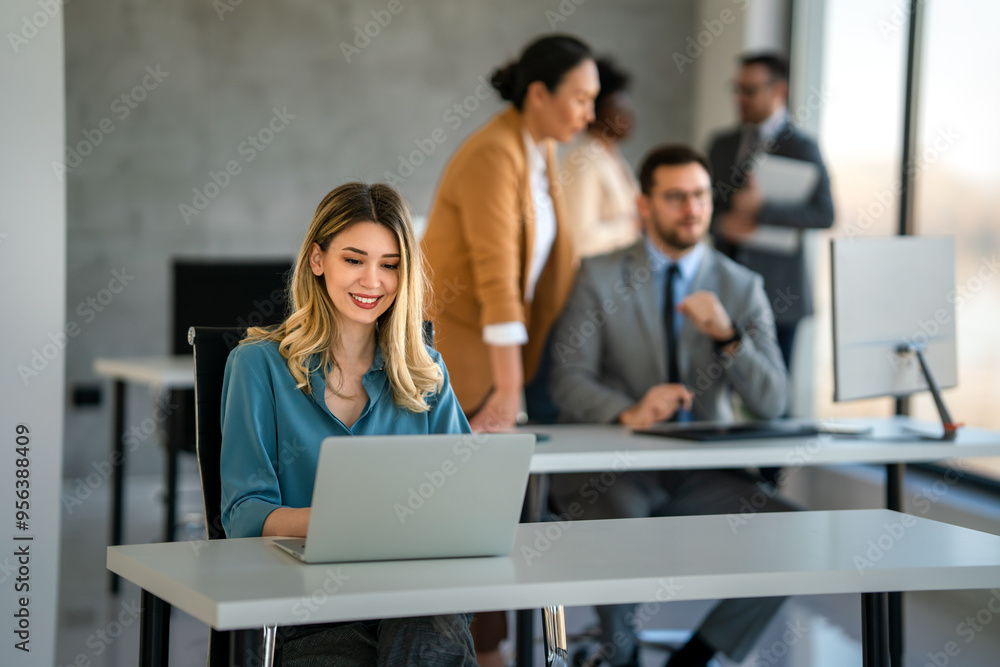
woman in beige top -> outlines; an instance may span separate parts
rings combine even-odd
[[[636,199],[639,193],[638,185],[630,167],[621,156],[617,144],[630,136],[634,125],[634,115],[627,89],[629,77],[606,58],[597,60],[601,91],[595,101],[595,119],[577,145],[564,159],[562,176],[568,219],[573,230],[577,254],[582,257],[604,253],[630,245],[639,237],[640,230],[636,208]]]

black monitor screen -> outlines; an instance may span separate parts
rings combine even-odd
[[[172,354],[192,354],[187,338],[189,326],[240,327],[270,325],[280,323],[286,315],[286,287],[292,268],[293,260],[234,260],[178,259],[173,263],[173,307]]]

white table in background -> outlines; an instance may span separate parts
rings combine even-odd
[[[117,545],[123,543],[123,504],[126,451],[124,443],[125,433],[125,385],[130,383],[148,387],[167,397],[171,390],[189,390],[194,388],[194,362],[191,354],[159,357],[100,358],[94,361],[94,373],[113,380],[113,423],[111,453],[112,473],[112,492],[110,544]],[[172,540],[176,521],[176,500],[178,440],[180,434],[167,432],[167,459],[165,483],[166,489],[164,527],[163,532],[164,540]],[[118,592],[118,579],[112,575],[110,583],[112,592]]]
[[[904,417],[838,420],[837,424],[873,427],[872,433],[861,436],[839,436],[824,434],[807,437],[787,437],[768,439],[734,439],[703,442],[632,433],[630,429],[619,425],[581,424],[525,426],[519,429],[549,437],[537,444],[531,467],[532,474],[606,471],[611,470],[661,470],[760,467],[794,467],[865,463],[886,464],[930,462],[952,459],[1000,456],[1000,432],[972,427],[962,427],[955,441],[922,439],[920,435],[937,436],[941,430],[941,426]]]
[[[624,426],[600,424],[534,425],[518,429],[542,435],[532,460],[527,519],[537,521],[547,503],[547,474],[590,472],[594,473],[651,470],[715,469],[777,466],[792,469],[801,467],[843,464],[884,464],[887,470],[886,507],[902,512],[905,463],[927,463],[953,459],[1000,456],[1000,432],[972,427],[962,427],[954,441],[935,440],[943,431],[940,424],[918,421],[903,417],[835,420],[837,424],[871,427],[871,432],[861,436],[837,436],[826,434],[804,437],[786,437],[767,439],[737,439],[702,442],[634,433]],[[524,610],[517,612],[518,667],[530,667],[532,660],[530,648],[534,627],[532,611]],[[900,661],[904,647],[901,595],[889,595],[890,632],[893,656]]]

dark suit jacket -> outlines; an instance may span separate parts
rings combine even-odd
[[[641,399],[650,388],[667,380],[666,342],[663,311],[644,239],[627,248],[583,260],[567,305],[553,330],[552,349],[551,395],[564,421],[608,423]],[[750,410],[760,418],[775,418],[786,409],[787,376],[776,340],[773,318],[764,294],[760,277],[709,247],[692,282],[691,292],[702,290],[714,292],[744,337],[736,355],[718,355],[713,342],[685,318],[679,336],[678,357],[681,379],[694,392],[693,415],[696,420],[733,422],[730,391],[736,391]]]
[[[731,195],[745,183],[744,165],[736,164],[741,135],[741,127],[715,135],[709,151],[709,158],[712,169],[714,207],[712,233],[718,249],[763,276],[767,297],[775,313],[776,322],[780,324],[794,324],[814,311],[811,286],[806,270],[801,238],[797,251],[790,255],[781,255],[742,247],[724,241],[718,234],[716,222],[719,216],[730,209]],[[765,203],[756,221],[760,224],[805,229],[830,228],[835,220],[829,177],[816,142],[789,123],[785,123],[774,140],[765,145],[766,153],[811,162],[819,166],[820,176],[814,192],[807,202],[797,205]]]

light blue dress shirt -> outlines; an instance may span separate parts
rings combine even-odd
[[[380,350],[377,346],[373,363],[361,381],[369,399],[360,417],[350,429],[331,413],[325,402],[325,385],[322,373],[312,373],[309,396],[297,388],[276,342],[262,341],[240,345],[231,352],[226,365],[221,408],[222,426],[221,479],[223,527],[228,537],[260,537],[266,516],[279,507],[310,507],[321,442],[328,436],[455,433],[470,433],[470,427],[452,390],[444,364],[436,350],[428,350],[445,374],[442,389],[428,399],[430,411],[415,413],[395,405]]]
[[[674,302],[675,306],[688,296],[705,253],[705,246],[699,242],[687,253],[676,262],[679,274],[673,282]],[[652,282],[657,290],[658,301],[662,313],[666,308],[666,275],[669,268],[675,262],[663,253],[647,235],[644,237],[651,271],[653,277]],[[684,317],[676,308],[672,318],[676,341],[680,341],[680,335]],[[678,416],[678,421],[686,422],[691,420],[690,410],[681,410]],[[680,382],[680,378],[664,378],[665,382],[676,383]],[[667,345],[666,333],[664,330],[664,350]]]

